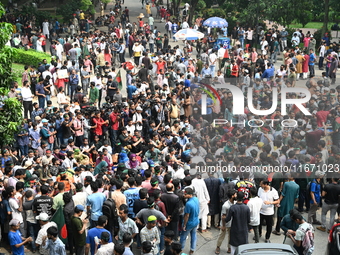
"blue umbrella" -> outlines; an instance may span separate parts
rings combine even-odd
[[[213,28],[217,28],[228,27],[228,23],[225,19],[217,17],[212,17],[207,19],[203,22],[203,26],[205,26]]]

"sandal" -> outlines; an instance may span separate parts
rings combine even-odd
[[[215,254],[220,254],[220,248],[218,246],[215,251]]]

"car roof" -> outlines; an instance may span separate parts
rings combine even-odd
[[[238,247],[235,252],[235,255],[240,255],[244,254],[251,255],[264,255],[268,254],[275,255],[296,255],[298,254],[295,249],[291,247],[292,246],[286,244],[270,243],[258,243],[256,244],[247,244],[238,246]]]

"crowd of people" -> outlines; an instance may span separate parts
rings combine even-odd
[[[50,38],[52,61],[42,60],[39,66],[24,66],[21,84],[14,82],[8,95],[22,101],[24,118],[14,144],[1,148],[0,195],[1,244],[9,244],[13,254],[24,254],[26,249],[43,254],[66,254],[66,249],[78,255],[101,254],[129,255],[137,253],[175,255],[181,254],[190,235],[190,255],[196,251],[197,231],[204,233],[214,227],[220,230],[215,251],[216,255],[222,252],[222,242],[226,243],[228,253],[234,254],[237,246],[248,243],[249,230],[255,235],[253,241],[270,243],[271,234],[280,235],[283,229],[286,242],[295,247],[299,254],[312,254],[314,247],[314,223],[319,231],[330,231],[338,211],[340,147],[340,86],[336,86],[336,73],[339,65],[338,44],[330,41],[327,35],[318,43],[310,33],[305,36],[298,30],[294,33],[291,45],[287,41],[288,32],[271,29],[255,38],[252,28],[235,27],[231,32],[232,49],[216,44],[216,39],[208,28],[206,37],[193,43],[186,41],[183,48],[170,42],[179,28],[188,28],[190,24],[185,20],[180,24],[168,18],[165,11],[160,12],[160,24],[158,29],[149,7],[145,7],[148,22],[144,23],[144,14],[131,24],[127,6],[117,18],[113,10],[108,16],[108,32],[98,30],[90,32],[79,28],[74,23],[85,19],[81,10],[74,17],[71,35],[66,35],[47,21],[40,34],[30,34],[28,21],[23,18],[16,25],[18,34],[14,35],[12,46],[16,47],[20,45],[15,38],[26,38],[21,44],[44,52],[41,38]],[[304,115],[296,105],[287,105],[287,117],[280,110],[281,99],[272,113],[262,116],[254,116],[250,109],[267,110],[272,108],[274,90],[301,87],[299,79],[305,79],[311,98],[303,105],[311,115]],[[222,86],[228,84],[237,86],[248,100],[248,88],[252,88],[252,108],[245,104],[243,114],[233,114],[233,93]],[[62,210],[67,230],[61,235],[53,216],[58,210]],[[305,98],[306,93],[287,93],[287,99]],[[314,66],[318,63],[319,70],[325,68],[321,78],[316,79]],[[280,55],[284,56],[280,68],[274,69]],[[197,18],[195,27],[202,30],[202,18]],[[316,211],[322,206],[321,221],[316,218]],[[254,46],[257,39],[261,47],[261,54]],[[216,124],[215,119],[224,120],[222,124]],[[330,211],[330,223],[325,221]],[[283,121],[291,124],[282,126]]]

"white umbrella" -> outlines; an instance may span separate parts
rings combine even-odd
[[[181,29],[183,30],[179,30],[174,36],[177,40],[195,40],[200,39],[204,37],[204,34],[196,30],[192,29]]]

